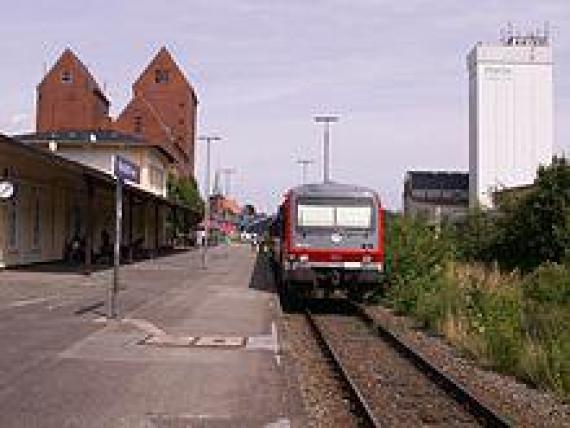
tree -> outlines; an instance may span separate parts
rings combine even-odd
[[[167,182],[167,195],[168,199],[189,208],[192,212],[189,216],[187,213],[182,216],[178,215],[169,217],[169,223],[175,236],[179,232],[188,233],[191,225],[197,223],[204,215],[204,202],[200,195],[196,181],[193,177],[177,177],[173,175],[169,175]]]
[[[569,254],[570,244],[570,165],[565,158],[554,157],[551,166],[540,166],[535,183],[525,192],[499,201],[496,212],[472,212],[458,229],[457,241],[460,255],[466,259],[487,262],[497,261],[503,268],[511,270],[517,268],[527,272],[547,261],[558,263],[566,259]]]
[[[564,259],[570,246],[570,165],[565,158],[554,157],[551,166],[541,166],[531,191],[523,197],[502,207],[503,215],[501,222],[502,230],[496,243],[496,252],[501,263],[507,267],[520,267],[524,270],[530,270],[546,261],[559,262]]]
[[[204,202],[200,195],[196,181],[193,177],[176,177],[173,175],[169,175],[167,183],[167,194],[169,199],[173,201],[181,204],[200,214],[200,218],[203,216],[204,208]]]

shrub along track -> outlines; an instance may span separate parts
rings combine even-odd
[[[336,366],[339,373],[351,390],[353,405],[364,426],[510,426],[507,422],[459,385],[436,368],[420,355],[399,341],[397,337],[374,323],[362,308],[349,302],[327,301],[309,305],[306,315],[315,332],[322,347]]]

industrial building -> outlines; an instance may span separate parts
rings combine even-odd
[[[498,44],[486,44],[478,42],[466,58],[469,75],[469,165],[470,205],[492,206],[492,194],[500,189],[528,185],[534,181],[539,164],[550,164],[553,151],[553,60],[548,31],[526,35],[515,35],[511,29]]]
[[[438,224],[449,221],[453,221],[465,215],[468,211],[469,191],[469,175],[463,172],[425,171],[408,171],[405,178],[403,200],[404,212],[407,216],[424,218],[429,224]]]

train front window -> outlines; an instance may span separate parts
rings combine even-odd
[[[336,224],[338,227],[357,228],[370,228],[372,211],[370,206],[338,206],[336,209]]]
[[[297,226],[301,228],[340,228],[363,229],[370,229],[373,219],[372,203],[368,200],[357,201],[351,200],[318,200],[315,199],[311,200],[300,200],[297,206]]]
[[[334,227],[335,223],[335,214],[334,207],[330,206],[310,205],[300,205],[298,207],[298,225],[302,227]]]

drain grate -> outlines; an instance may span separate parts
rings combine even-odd
[[[196,346],[209,347],[240,347],[244,345],[244,337],[222,336],[206,336],[198,339],[195,344]]]

